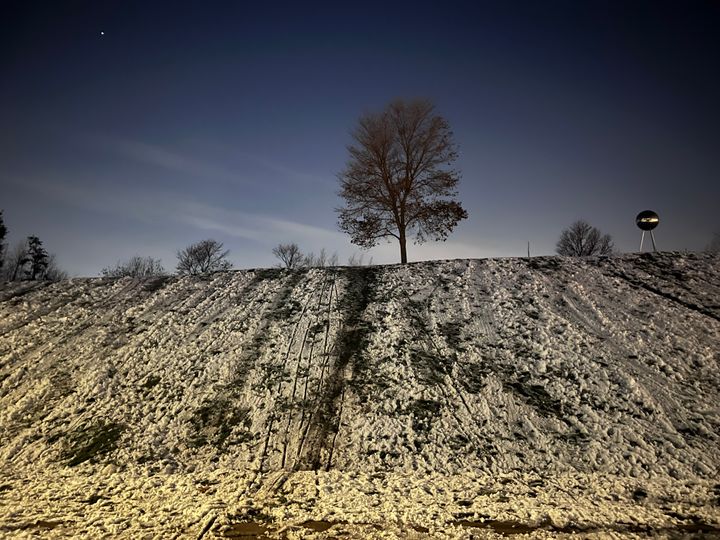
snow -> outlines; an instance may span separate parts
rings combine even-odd
[[[265,527],[268,535],[305,538],[344,534],[359,538],[462,538],[499,536],[507,523],[527,526],[526,536],[636,534],[720,529],[719,445],[720,441],[720,258],[705,254],[662,253],[586,259],[547,257],[524,259],[458,260],[375,267],[224,272],[201,277],[75,279],[54,284],[24,282],[0,285],[0,531],[6,536],[171,538],[224,537],[240,526]]]

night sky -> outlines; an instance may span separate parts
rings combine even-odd
[[[526,255],[528,240],[533,255],[552,254],[560,231],[580,217],[613,237],[620,252],[637,251],[641,234],[633,221],[639,210],[657,210],[662,221],[655,232],[659,250],[701,250],[720,229],[720,7],[717,1],[587,1],[351,3],[61,1],[44,2],[2,1],[0,15],[0,202],[11,244],[35,234],[71,275],[88,276],[135,254],[162,258],[167,270],[174,270],[177,250],[207,237],[223,241],[238,269],[275,265],[271,249],[280,242],[297,242],[304,251],[337,251],[342,262],[358,249],[337,229],[338,173],[344,166],[352,129],[363,112],[378,111],[395,98],[429,98],[450,124],[461,152],[456,166],[463,172],[458,197],[469,214],[445,243],[409,245],[409,260]],[[375,264],[399,261],[397,242],[370,250]]]

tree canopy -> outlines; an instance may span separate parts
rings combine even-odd
[[[596,228],[584,221],[579,220],[563,231],[556,245],[556,251],[559,255],[572,256],[611,255],[614,248],[611,236],[606,234],[604,235]]]
[[[398,239],[402,264],[407,262],[407,237],[414,234],[416,243],[432,240],[445,240],[460,220],[467,218],[467,213],[455,199],[460,173],[450,167],[458,155],[452,132],[446,119],[436,114],[433,104],[426,100],[409,101],[397,100],[388,105],[382,112],[362,115],[352,135],[354,142],[348,147],[349,159],[344,170],[338,175],[341,185],[340,196],[345,200],[345,206],[337,209],[340,228],[351,236],[351,241],[363,248],[370,248],[386,237]]]
[[[290,243],[286,244],[280,244],[272,249],[272,253],[281,261],[281,266],[290,269],[297,269],[303,265],[304,257],[299,247],[296,243]]]
[[[185,275],[196,275],[231,269],[232,265],[226,258],[230,250],[223,250],[223,244],[212,239],[207,239],[191,245],[177,253],[178,262],[177,267],[178,274]]]

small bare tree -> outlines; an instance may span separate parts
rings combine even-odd
[[[288,244],[280,244],[272,250],[273,253],[281,262],[280,266],[290,269],[294,269],[301,268],[304,264],[305,258],[296,243],[292,243]]]
[[[22,278],[24,274],[21,262],[27,257],[27,247],[26,242],[20,241],[15,244],[13,248],[7,251],[4,266],[2,270],[3,279],[7,281],[14,281]]]
[[[333,254],[328,258],[327,262],[327,266],[332,267],[338,266],[339,262],[339,258],[337,252],[333,252]]]
[[[364,257],[364,253],[360,253],[359,256],[354,253],[348,258],[347,265],[350,266],[365,266]],[[371,256],[368,262],[367,261],[367,266],[372,266],[373,262],[373,258]]]
[[[460,176],[459,172],[449,168],[459,155],[447,120],[435,113],[434,107],[429,101],[392,102],[382,113],[362,115],[353,134],[354,143],[348,147],[349,159],[345,169],[338,175],[341,185],[340,196],[345,200],[345,207],[337,209],[340,228],[351,236],[351,242],[367,250],[384,238],[393,237],[399,241],[401,263],[407,263],[407,238],[414,232],[416,244],[429,239],[444,241],[460,220],[467,218],[467,213],[458,202],[453,199]]]
[[[149,257],[142,257],[135,255],[125,262],[118,261],[114,267],[106,267],[101,272],[104,277],[123,277],[127,276],[134,277],[148,277],[165,275],[165,270],[160,260]]]
[[[326,251],[323,247],[317,256],[312,252],[304,257],[303,266],[310,268],[315,267],[332,267],[338,265],[338,256],[336,251],[332,255],[328,256]]]
[[[228,270],[233,266],[226,258],[230,250],[223,250],[223,244],[212,239],[207,239],[191,245],[177,253],[178,262],[177,266],[177,270],[180,275],[196,275],[220,271]]]
[[[556,246],[556,251],[559,255],[570,256],[584,256],[601,255],[606,256],[612,254],[614,246],[610,235],[603,235],[597,228],[593,227],[584,221],[578,220],[572,224],[569,228],[563,230]]]
[[[327,256],[326,252],[323,247],[317,256],[312,252],[305,256],[303,260],[303,266],[308,268],[317,267],[325,267],[327,263]]]

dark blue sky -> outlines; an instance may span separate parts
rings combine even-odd
[[[3,2],[0,20],[0,202],[12,243],[30,234],[38,235],[72,275],[95,275],[104,267],[136,254],[158,256],[173,270],[176,250],[209,236],[225,243],[237,268],[274,265],[271,248],[280,242],[296,241],[304,251],[337,250],[343,262],[356,249],[336,227],[337,174],[343,167],[351,131],[361,113],[379,110],[394,98],[428,97],[449,121],[460,148],[460,199],[469,214],[446,243],[409,246],[409,260],[525,255],[528,240],[533,254],[551,254],[561,229],[580,217],[613,236],[619,251],[637,251],[640,233],[633,224],[636,213],[649,207],[661,214],[656,236],[660,249],[702,249],[720,225],[720,4],[713,1],[408,2],[393,3],[97,2]],[[398,261],[398,246],[389,243],[369,251],[377,263]]]

